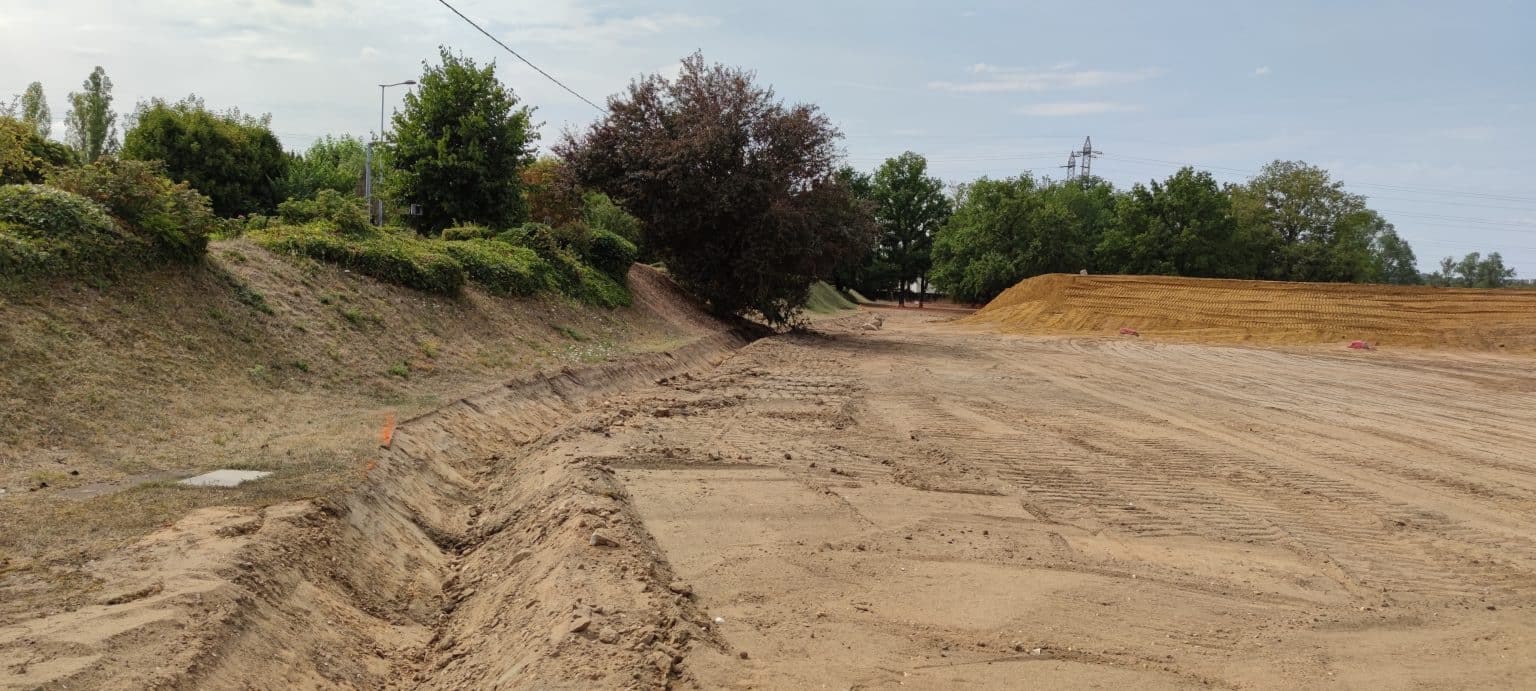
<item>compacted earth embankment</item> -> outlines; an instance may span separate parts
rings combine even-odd
[[[403,423],[381,443],[378,459],[359,469],[367,478],[343,500],[291,502],[260,509],[205,508],[92,566],[105,585],[98,603],[0,629],[0,653],[6,665],[0,686],[88,688],[270,688],[415,686],[617,687],[663,685],[675,680],[678,662],[691,645],[710,645],[709,623],[701,617],[625,501],[623,489],[603,462],[543,452],[566,420],[606,395],[712,365],[746,341],[739,332],[722,330],[676,350],[530,376]]]

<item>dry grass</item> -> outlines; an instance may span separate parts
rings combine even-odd
[[[333,492],[358,474],[376,448],[378,430],[388,415],[402,420],[541,366],[600,360],[679,339],[679,328],[650,309],[595,310],[565,298],[499,298],[472,290],[458,300],[390,286],[311,261],[278,257],[246,241],[215,242],[205,267],[154,272],[99,288],[70,284],[0,295],[0,498],[0,570],[9,570],[0,587],[15,587],[25,574],[46,574],[45,583],[68,582],[80,563],[198,507],[214,504],[259,504]],[[273,478],[235,490],[197,489],[143,479],[169,470],[181,475],[224,467],[273,470]]]

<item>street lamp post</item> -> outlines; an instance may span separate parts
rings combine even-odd
[[[372,156],[373,142],[370,142],[366,150],[365,161],[365,192],[369,209],[370,218],[378,226],[382,226],[384,222],[384,210],[382,200],[380,198],[375,216],[372,163]],[[385,126],[385,92],[388,87],[417,84],[414,80],[406,80],[401,82],[390,84],[380,84],[381,94],[380,121],[380,128],[376,139],[382,139]]]

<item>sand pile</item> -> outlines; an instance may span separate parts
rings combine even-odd
[[[1445,348],[1536,351],[1536,291],[1456,289],[1402,286],[1303,283],[1144,276],[1090,276],[1051,274],[1025,279],[964,321],[1009,332],[1115,334],[1129,328],[1146,337],[1217,342],[1247,342],[1273,344],[1347,343],[1360,338],[1375,345]]]

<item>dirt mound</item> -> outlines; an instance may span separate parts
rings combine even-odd
[[[1210,342],[1247,342],[1282,345],[1347,342],[1357,339],[1384,346],[1536,351],[1536,291],[1452,289],[1406,286],[1306,283],[1143,276],[1091,276],[1052,274],[1027,279],[1006,291],[964,322],[1011,332],[1117,334],[1124,328],[1146,336]]]

